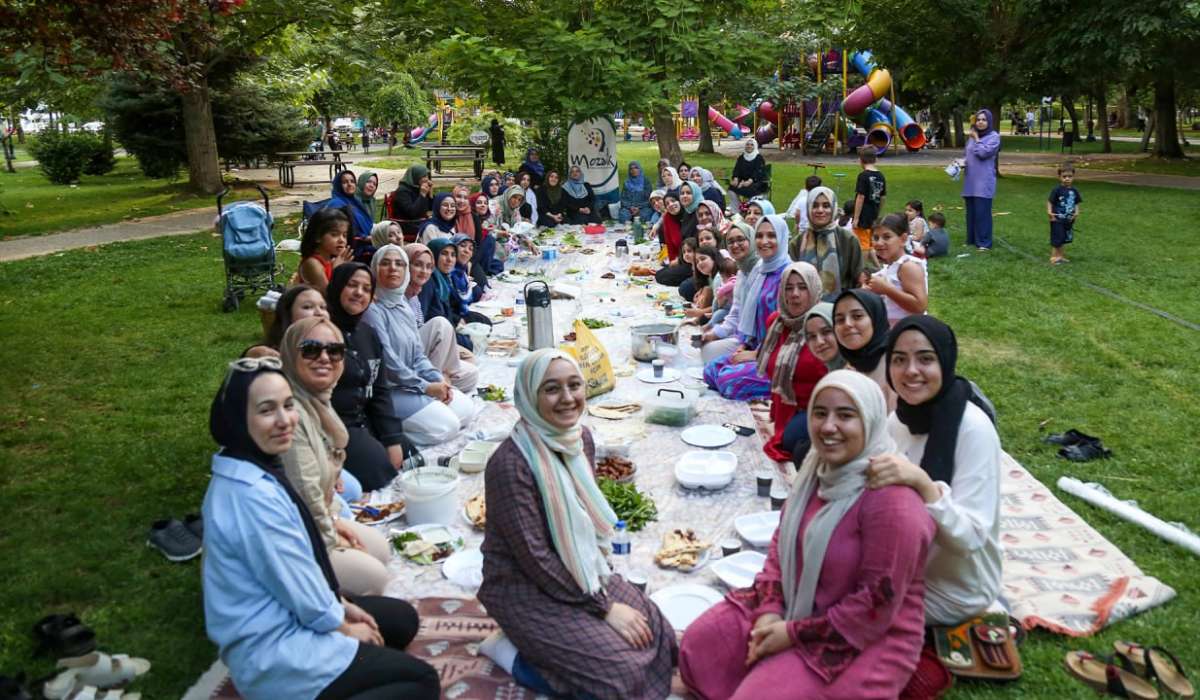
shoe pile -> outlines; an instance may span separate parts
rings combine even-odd
[[[203,550],[203,522],[200,514],[192,514],[185,517],[184,522],[174,518],[156,521],[152,524],[146,545],[157,549],[171,562],[184,562],[199,556]]]
[[[120,654],[112,655],[96,650],[95,633],[73,613],[46,616],[34,625],[33,634],[38,643],[38,652],[51,654],[58,658],[56,666],[61,670],[42,685],[42,695],[51,700],[85,698],[103,698],[107,700],[140,700],[140,693],[125,693],[124,688],[151,669],[149,660]],[[31,697],[20,680],[0,679],[0,691],[5,699],[24,700]]]
[[[1046,443],[1061,446],[1058,455],[1069,460],[1077,462],[1084,462],[1099,458],[1110,458],[1112,454],[1111,450],[1105,448],[1100,438],[1088,435],[1074,429],[1070,429],[1061,434],[1053,434],[1042,439]]]

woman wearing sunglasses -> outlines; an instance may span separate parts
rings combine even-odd
[[[242,359],[233,364],[210,408],[210,433],[221,449],[212,458],[212,477],[204,500],[205,544],[202,579],[206,634],[217,645],[241,696],[248,700],[303,697],[327,700],[355,697],[400,697],[416,700],[439,698],[439,675],[430,665],[403,652],[419,630],[417,613],[408,602],[392,598],[366,596],[350,599],[343,594],[318,528],[303,500],[288,480],[280,458],[291,449],[300,421],[295,398],[276,358]]]
[[[286,476],[301,496],[317,526],[343,590],[354,595],[381,595],[388,580],[386,564],[390,555],[387,539],[373,529],[339,517],[334,503],[349,438],[348,432],[330,403],[333,388],[342,374],[346,350],[341,333],[329,320],[310,317],[292,324],[285,333],[280,347],[283,371],[291,383],[299,418],[291,447],[283,456]]]

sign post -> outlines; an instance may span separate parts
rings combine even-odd
[[[592,186],[596,197],[596,205],[605,211],[609,203],[618,202],[620,197],[616,153],[616,136],[615,125],[609,117],[598,117],[572,125],[568,134],[568,173],[563,174],[564,179],[569,176],[569,168],[573,166],[581,167],[585,182]]]

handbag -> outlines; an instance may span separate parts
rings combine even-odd
[[[960,678],[994,681],[1009,681],[1018,679],[1023,672],[1016,641],[1009,628],[1009,617],[1003,613],[989,613],[956,626],[934,626],[930,628],[938,658],[950,673]]]

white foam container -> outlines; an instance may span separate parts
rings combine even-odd
[[[410,525],[433,523],[449,525],[455,522],[459,508],[456,494],[459,477],[454,470],[442,467],[424,467],[404,472],[400,478],[401,487],[406,503],[406,519]]]
[[[736,471],[738,460],[737,454],[727,451],[696,450],[685,453],[677,462],[675,469],[675,478],[683,488],[715,490],[725,488],[732,480]]]

